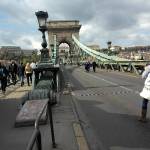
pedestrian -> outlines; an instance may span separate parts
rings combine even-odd
[[[25,67],[23,63],[21,63],[18,67],[18,72],[19,78],[21,82],[21,86],[25,85],[24,84],[24,79],[25,71]]]
[[[36,68],[36,63],[37,62],[33,61],[32,62],[30,65],[32,69]]]
[[[143,122],[147,122],[146,116],[147,114],[147,106],[150,99],[150,65],[148,64],[147,64],[143,73],[142,74],[142,78],[145,79],[146,79],[144,83],[144,86],[142,92],[140,94],[141,97],[143,98],[142,107],[141,115],[139,121]]]
[[[95,71],[96,73],[96,67],[97,65],[95,61],[93,61],[92,65],[94,73]]]
[[[30,86],[30,81],[32,84],[32,69],[30,65],[30,63],[27,63],[25,67],[25,72],[27,79],[28,86]]]
[[[15,61],[12,61],[12,62],[9,67],[9,72],[10,72],[13,84],[15,85],[17,80],[18,68],[17,63],[16,65]]]
[[[5,94],[7,85],[7,81],[8,71],[4,65],[0,62],[0,75],[1,87],[2,93]]]
[[[89,61],[85,63],[85,69],[88,73],[90,70],[90,65],[91,65]]]

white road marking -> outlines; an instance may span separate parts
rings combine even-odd
[[[117,83],[110,81],[103,78],[102,77],[98,77],[92,74],[88,74],[89,76],[92,76],[94,78],[99,80],[101,80],[112,85],[119,86],[119,87],[128,91],[134,92],[135,94],[139,94],[140,92],[139,91],[135,91],[136,90],[131,89],[124,86],[120,86],[120,85],[118,85]],[[85,72],[83,72],[84,74]],[[86,74],[87,74],[87,73]]]

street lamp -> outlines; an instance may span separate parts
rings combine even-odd
[[[107,43],[109,51],[111,47],[111,43],[113,42],[109,41]]]
[[[54,44],[50,44],[52,54],[51,55],[52,59],[54,56]]]
[[[41,52],[41,62],[45,62],[49,60],[49,50],[45,47],[47,47],[47,44],[45,36],[45,31],[47,31],[47,27],[46,24],[48,16],[48,13],[43,11],[39,11],[34,14],[36,14],[39,25],[39,29],[42,33],[42,37],[43,41],[41,45],[41,46],[44,48],[40,50]]]
[[[108,48],[108,55],[112,54],[111,53],[110,49],[111,47],[111,43],[113,42],[109,41],[107,42]]]

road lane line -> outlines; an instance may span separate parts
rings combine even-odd
[[[120,85],[116,83],[105,79],[101,77],[98,77],[92,74],[88,74],[88,75],[93,77],[94,78],[99,79],[97,80],[101,80],[107,83],[112,85],[119,86],[119,87],[128,91],[134,92],[135,94],[139,94],[141,92],[137,91],[136,91],[132,89],[128,88],[124,86],[120,86]],[[82,72],[86,74],[88,73]]]

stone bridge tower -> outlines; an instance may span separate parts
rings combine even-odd
[[[54,35],[56,38],[56,43],[58,47],[57,46],[57,51],[59,46],[62,43],[66,43],[68,44],[70,49],[70,53],[72,53],[74,51],[74,47],[72,39],[72,34],[74,34],[74,37],[75,35],[78,40],[79,38],[79,33],[81,26],[79,23],[79,21],[75,20],[68,20],[64,21],[59,20],[55,21],[51,21],[47,22],[48,32],[49,45],[54,44]]]

